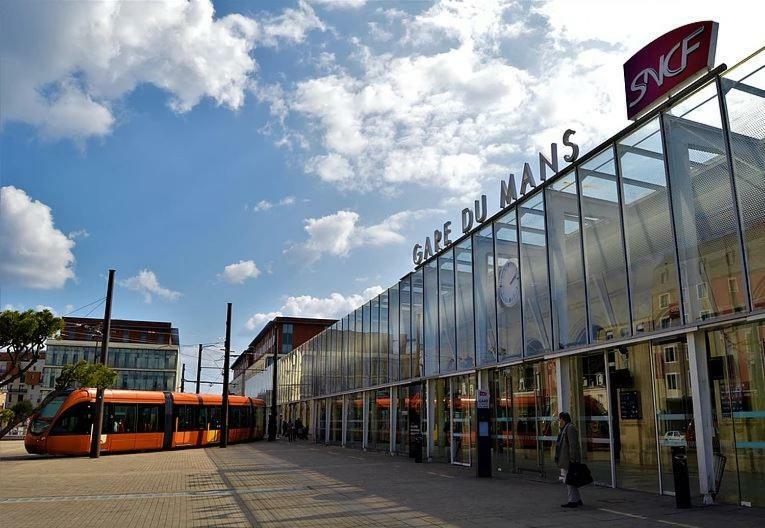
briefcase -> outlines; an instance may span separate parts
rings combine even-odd
[[[576,487],[580,487],[589,484],[593,483],[593,478],[587,464],[571,462],[566,475],[565,484]]]

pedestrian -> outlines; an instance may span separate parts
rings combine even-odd
[[[290,420],[287,424],[286,432],[288,440],[289,443],[293,442],[294,438],[294,425],[293,421]]]
[[[296,435],[297,439],[303,439],[305,438],[304,433],[304,428],[302,422],[302,421],[299,416],[295,421]]]
[[[572,422],[571,415],[567,412],[560,412],[558,416],[558,420],[560,431],[557,438],[555,454],[555,461],[560,469],[564,482],[568,473],[570,463],[581,463],[581,451],[578,431]],[[568,502],[560,506],[565,508],[575,508],[583,505],[578,487],[566,484],[567,490]]]

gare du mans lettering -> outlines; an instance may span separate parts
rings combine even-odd
[[[501,181],[499,210],[503,210],[513,204],[530,190],[536,188],[538,184],[530,165],[527,161],[523,168],[519,191],[516,186],[515,176],[512,172],[507,179]],[[413,263],[417,266],[450,246],[454,242],[448,237],[452,232],[451,226],[452,222],[443,223],[443,228],[434,230],[432,240],[428,235],[423,244],[417,243],[413,246],[412,253]],[[484,193],[475,203],[473,209],[465,208],[461,211],[462,227],[463,234],[470,232],[475,225],[481,225],[488,217],[487,198]],[[559,171],[557,144],[552,142],[549,160],[543,153],[539,152],[539,183],[547,181],[547,168],[551,169],[553,178]],[[562,144],[572,150],[569,154],[564,155],[564,160],[569,163],[575,162],[579,155],[579,146],[570,139],[576,132],[568,128],[564,133],[562,139]]]

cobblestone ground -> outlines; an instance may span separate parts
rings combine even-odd
[[[582,490],[586,506],[572,511],[559,508],[566,494],[560,485],[523,479],[476,479],[471,469],[438,464],[414,464],[410,459],[306,443],[262,442],[215,448],[106,456],[96,460],[85,458],[31,458],[24,455],[20,442],[0,442],[0,525],[32,527],[132,526],[301,527],[423,526],[528,527],[591,526],[715,528],[724,524],[726,528],[765,526],[765,510],[723,506],[676,510],[672,498],[642,493],[591,487]]]

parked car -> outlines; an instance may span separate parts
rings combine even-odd
[[[663,436],[661,441],[662,445],[669,446],[687,446],[685,435],[679,431],[675,430],[671,431],[667,431]]]

